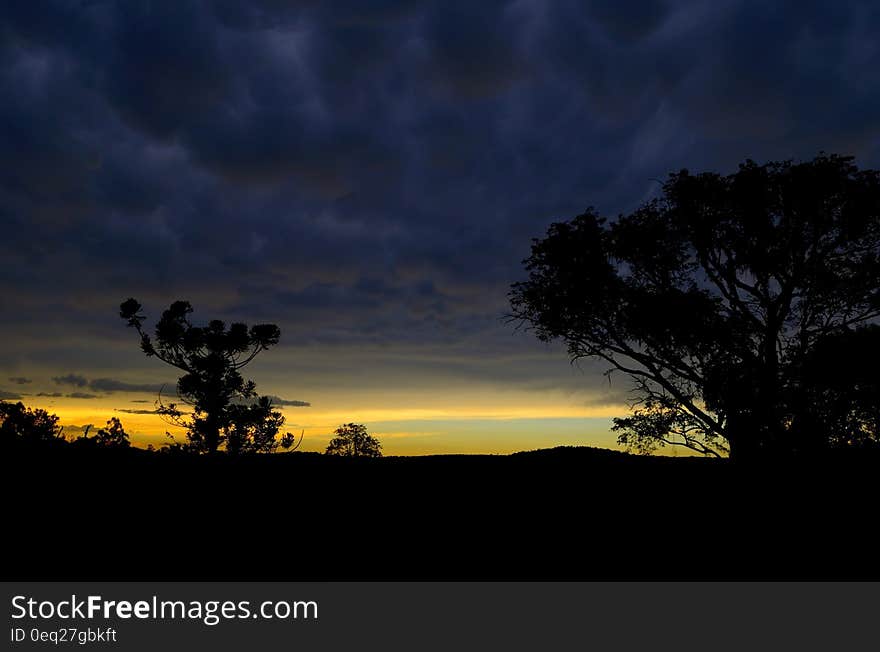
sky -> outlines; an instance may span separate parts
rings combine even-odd
[[[336,425],[364,422],[389,454],[500,453],[560,445],[616,446],[610,419],[627,414],[628,384],[592,362],[571,366],[562,345],[543,345],[505,320],[509,285],[524,277],[522,261],[551,222],[570,219],[591,205],[609,217],[632,210],[658,192],[658,180],[682,168],[730,173],[742,160],[810,159],[820,151],[854,155],[859,167],[880,168],[880,6],[875,2],[761,2],[740,0],[500,2],[321,2],[270,0],[195,2],[11,2],[0,7],[0,398],[56,411],[69,433],[118,415],[140,446],[183,435],[150,413],[160,387],[176,382],[174,370],[142,355],[134,333],[118,318],[118,304],[132,295],[142,302],[151,325],[174,299],[190,300],[196,322],[213,319],[278,324],[282,341],[245,368],[262,393],[273,395],[305,450],[323,450]]]

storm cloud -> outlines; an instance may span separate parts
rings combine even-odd
[[[201,316],[279,323],[285,348],[382,346],[426,363],[410,377],[431,376],[436,366],[499,383],[553,383],[553,372],[532,360],[541,349],[504,323],[507,287],[522,276],[521,261],[551,221],[572,217],[591,204],[610,216],[633,208],[656,192],[658,178],[682,167],[731,171],[739,161],[812,157],[820,150],[856,155],[862,167],[880,166],[879,8],[874,2],[788,2],[661,0],[566,2],[430,2],[338,3],[183,0],[171,3],[14,3],[0,11],[0,213],[0,291],[13,302],[0,323],[0,339],[14,344],[2,366],[9,374],[54,365],[88,372],[54,377],[58,383],[95,392],[155,392],[160,385],[103,378],[138,356],[130,334],[115,316],[119,301],[131,295],[142,298],[152,317],[172,299],[189,298]],[[482,357],[486,364],[456,365],[437,352],[445,347]],[[514,358],[517,375],[504,372]]]

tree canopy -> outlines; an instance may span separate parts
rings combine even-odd
[[[801,390],[797,398],[796,412],[801,416],[800,433],[803,437],[819,436],[835,447],[870,447],[880,445],[880,326],[875,324],[852,330],[848,330],[821,340],[803,360]]]
[[[59,417],[42,409],[33,409],[25,407],[23,403],[19,402],[13,403],[0,401],[0,441],[7,442],[14,440],[19,440],[32,443],[39,442],[51,442],[61,438],[62,429],[58,425]]]
[[[572,359],[597,358],[633,382],[632,416],[615,421],[621,443],[644,452],[668,444],[680,444],[709,455],[745,458],[843,443],[848,438],[829,434],[827,421],[811,415],[806,406],[824,381],[814,373],[823,350],[845,348],[848,356],[860,355],[854,342],[878,341],[861,330],[880,316],[880,172],[858,169],[851,157],[823,154],[808,162],[742,163],[734,174],[676,172],[669,175],[659,196],[629,214],[610,221],[591,209],[569,221],[553,224],[544,239],[534,241],[526,266],[529,279],[511,286],[511,314],[544,341],[564,340]],[[846,396],[855,379],[845,364],[838,368],[837,392]],[[863,400],[876,406],[878,395],[865,391]],[[869,438],[878,438],[876,420]]]
[[[197,452],[212,453],[223,447],[230,453],[257,452],[271,452],[279,446],[290,447],[295,439],[288,433],[278,439],[277,435],[285,419],[279,411],[273,410],[269,397],[258,397],[255,382],[244,378],[240,371],[259,354],[278,343],[281,330],[273,324],[248,325],[234,322],[228,326],[221,320],[212,320],[205,326],[193,325],[188,316],[194,311],[188,301],[175,301],[162,315],[156,324],[153,338],[143,329],[144,317],[140,303],[131,297],[120,305],[120,315],[140,336],[142,350],[149,357],[155,357],[185,373],[177,381],[177,395],[192,410],[188,419],[176,403],[165,404],[160,401],[159,412],[175,423],[187,428],[188,447]]]
[[[329,455],[356,457],[382,457],[381,444],[375,437],[368,434],[366,426],[361,424],[349,423],[339,426],[335,431],[335,437],[330,441],[325,453]]]

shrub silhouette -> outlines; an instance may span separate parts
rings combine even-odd
[[[255,325],[248,328],[244,323],[233,323],[227,327],[221,320],[213,320],[206,326],[195,326],[188,319],[193,310],[187,301],[175,301],[162,315],[155,327],[154,338],[145,332],[141,304],[131,297],[120,305],[120,316],[140,335],[142,351],[149,357],[154,357],[184,372],[177,384],[178,397],[193,410],[188,420],[174,402],[166,405],[159,401],[159,412],[174,423],[187,429],[187,449],[198,453],[212,453],[225,446],[227,451],[233,454],[251,451],[269,452],[277,446],[288,447],[294,442],[289,434],[276,441],[276,436],[285,419],[280,412],[272,410],[269,397],[257,397],[255,382],[242,378],[240,371],[258,355],[279,342],[280,329],[274,324]]]
[[[851,157],[821,155],[808,162],[743,163],[733,175],[671,173],[658,198],[611,222],[590,209],[568,222],[552,224],[545,239],[535,240],[526,265],[529,279],[511,286],[511,316],[545,341],[560,339],[566,343],[571,359],[597,358],[632,379],[634,396],[633,415],[615,422],[620,442],[643,453],[673,443],[707,454],[748,460],[818,444],[795,424],[807,422],[793,397],[811,381],[803,377],[806,361],[820,344],[880,317],[880,172],[856,168]],[[843,443],[847,438],[823,437],[822,447]],[[843,373],[844,393],[853,382]]]
[[[361,424],[349,423],[340,426],[336,429],[334,438],[330,441],[325,453],[326,455],[357,457],[382,457],[381,444],[376,438],[368,434],[366,426]]]

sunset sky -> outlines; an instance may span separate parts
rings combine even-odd
[[[57,412],[69,431],[119,416],[137,444],[163,444],[166,425],[151,413],[159,385],[174,386],[175,370],[141,354],[135,335],[118,317],[119,302],[133,295],[143,303],[150,326],[173,299],[190,300],[195,319],[277,323],[282,342],[245,369],[261,392],[278,397],[291,431],[305,433],[303,450],[323,450],[335,425],[364,422],[391,454],[510,451],[570,444],[614,447],[610,418],[626,413],[627,383],[591,363],[571,366],[561,345],[543,345],[505,321],[509,284],[521,278],[531,238],[592,205],[609,217],[634,208],[657,192],[658,179],[679,168],[730,173],[741,160],[810,159],[820,150],[855,155],[860,168],[880,168],[880,4],[865,2],[638,1],[634,2],[289,2],[281,1],[6,3],[0,13],[0,396]]]

